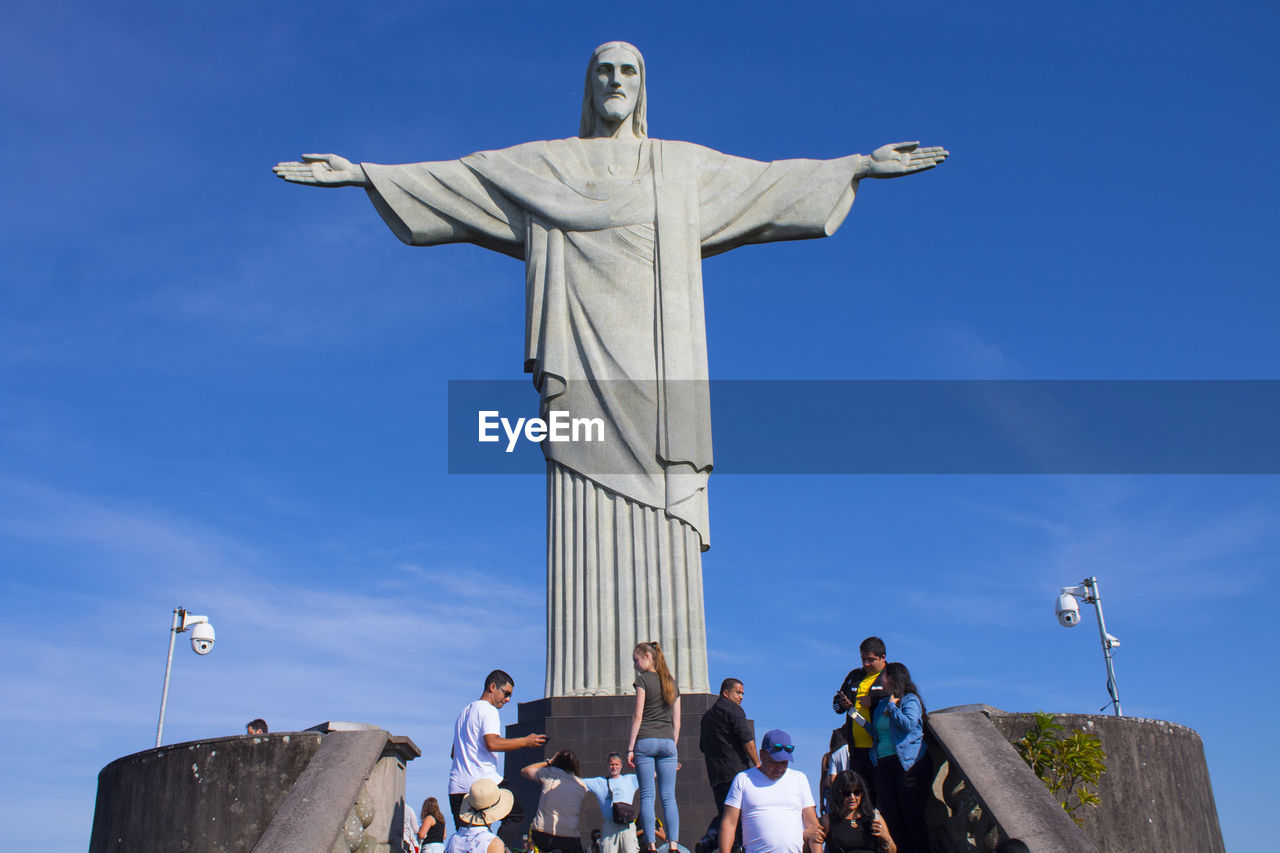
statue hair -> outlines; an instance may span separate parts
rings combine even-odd
[[[646,74],[643,56],[635,46],[623,41],[610,41],[598,46],[591,55],[586,70],[582,111],[579,134],[579,138],[593,138],[598,116],[593,102],[592,89],[593,76],[600,55],[605,49],[617,47],[631,52],[636,57],[640,78],[640,85],[634,109],[630,117],[634,134],[638,138],[647,138],[647,109]]]

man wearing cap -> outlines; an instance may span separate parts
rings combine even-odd
[[[499,770],[497,753],[544,745],[546,738],[541,734],[532,734],[519,738],[505,738],[501,736],[501,726],[498,710],[508,702],[513,694],[514,682],[509,674],[501,670],[493,670],[486,677],[484,690],[480,698],[468,704],[457,718],[451,754],[452,764],[449,780],[449,799],[456,829],[461,830],[460,811],[466,794],[478,779],[490,779],[496,784],[504,780]],[[518,807],[510,810],[512,824],[518,824],[524,820],[524,811]]]
[[[512,792],[499,788],[496,782],[487,778],[481,778],[474,782],[462,799],[457,817],[457,830],[449,839],[445,847],[445,853],[505,853],[505,845],[491,830],[491,825],[507,816],[512,809],[514,798]]]
[[[784,730],[774,729],[764,735],[760,750],[760,766],[739,773],[734,779],[726,798],[719,836],[719,853],[731,853],[740,817],[742,824],[743,843],[746,853],[802,853],[806,842],[821,842],[825,836],[819,824],[808,781],[803,773],[790,767],[795,748],[791,738]]]

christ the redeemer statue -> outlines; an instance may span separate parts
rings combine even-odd
[[[398,165],[355,164],[335,154],[311,155],[273,167],[279,178],[321,187],[362,186],[395,236],[415,247],[467,241],[514,257],[526,263],[526,372],[531,373],[543,407],[605,420],[607,442],[542,442],[548,465],[547,696],[623,695],[632,685],[630,652],[637,641],[660,640],[682,693],[709,692],[700,553],[710,547],[706,486],[712,463],[701,259],[748,244],[829,236],[843,223],[861,179],[898,177],[933,168],[948,156],[943,148],[901,143],[834,160],[786,160],[767,163],[730,156],[691,143],[648,138],[644,62],[639,50],[623,41],[597,47],[588,63],[579,136],[472,154],[459,160]]]

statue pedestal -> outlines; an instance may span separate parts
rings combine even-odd
[[[521,777],[520,768],[570,748],[579,758],[583,777],[606,776],[608,752],[624,753],[624,774],[635,772],[625,764],[625,755],[635,703],[635,696],[589,696],[581,697],[552,697],[519,704],[517,722],[508,726],[506,736],[512,738],[540,732],[548,737],[543,748],[518,750],[505,754],[505,778],[527,814],[527,821],[517,827],[502,826],[499,834],[511,850],[520,850],[520,836],[528,833],[539,802],[540,786]],[[681,733],[677,746],[681,767],[677,777],[676,797],[680,812],[680,843],[691,850],[716,814],[703,757],[698,745],[702,715],[718,698],[709,694],[688,694],[681,696]],[[580,832],[585,849],[589,851],[591,831],[600,827],[602,819],[596,798],[588,794],[581,810]],[[656,806],[658,817],[663,817],[660,799]]]

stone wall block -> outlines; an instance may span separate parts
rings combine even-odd
[[[354,807],[354,811],[359,820],[362,827],[368,827],[373,823],[375,812],[374,800],[370,794],[366,779],[366,783],[362,785],[356,799]]]
[[[347,851],[352,851],[356,849],[364,838],[364,828],[358,816],[354,806],[348,813],[343,823],[340,834]]]
[[[372,850],[397,848],[403,835],[405,763],[421,753],[410,739],[361,723],[324,723],[312,730],[259,736],[237,736],[164,746],[121,758],[106,766],[99,775],[99,786],[89,853],[133,853],[140,850],[185,853],[349,853],[369,841]]]
[[[1109,715],[1055,715],[1055,720],[1070,730],[1079,728],[1099,735],[1106,755],[1107,769],[1096,786],[1101,805],[1076,809],[1084,831],[1102,853],[1128,853],[1135,850],[1157,850],[1169,853],[1226,853],[1201,740],[1193,729],[1166,721]],[[1032,725],[1033,715],[989,709],[992,723],[1011,742],[1019,740]]]

